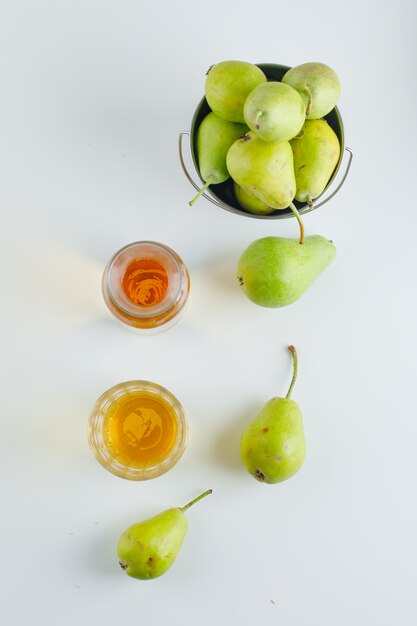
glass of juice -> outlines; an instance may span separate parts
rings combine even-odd
[[[166,389],[152,382],[139,380],[120,383],[108,390],[99,397],[90,414],[88,436],[90,445],[98,461],[108,470],[118,476],[133,480],[145,480],[158,477],[173,467],[181,457],[185,449],[187,434],[187,425],[183,408],[176,398]]]
[[[161,243],[149,241],[140,241],[128,245],[116,252],[106,265],[102,280],[102,291],[106,305],[113,317],[127,328],[141,334],[155,333],[169,328],[178,322],[185,309],[190,289],[190,280],[188,271],[183,261],[175,251]]]

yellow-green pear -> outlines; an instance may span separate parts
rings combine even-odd
[[[198,129],[196,137],[196,146],[199,168],[201,176],[205,182],[205,184],[195,197],[188,203],[191,205],[202,195],[209,185],[222,183],[230,177],[229,173],[226,166],[226,157],[229,149],[236,139],[248,131],[248,127],[244,124],[232,122],[219,118],[215,113],[211,112],[203,119]]]
[[[237,278],[240,288],[249,299],[257,305],[271,308],[286,306],[296,301],[314,282],[317,278],[333,260],[336,254],[336,248],[332,241],[318,235],[304,238],[301,244],[300,240],[271,236],[257,239],[248,246],[239,258],[237,270]]]
[[[319,119],[315,120],[306,120],[299,137],[294,138],[290,143],[294,157],[294,167],[296,182],[296,200],[310,204],[312,200],[320,196],[323,192],[339,160],[340,154],[340,145],[336,134],[325,120]]]
[[[305,103],[300,94],[292,86],[276,81],[259,84],[247,97],[244,107],[244,116],[247,124],[263,141],[288,141],[298,134],[305,120]]]
[[[235,182],[257,197],[269,206],[275,209],[282,209],[287,207],[291,204],[295,194],[296,186],[293,164],[293,154],[289,142],[270,141],[266,142],[260,139],[254,132],[250,131],[235,141],[229,149],[226,160],[228,171]]]
[[[299,65],[288,70],[282,78],[282,82],[291,86],[297,90],[304,99],[306,107],[306,119],[318,119],[328,114],[335,107],[340,95],[340,81],[338,76],[334,70],[325,64],[317,62],[310,62]]]
[[[245,122],[243,111],[245,101],[250,92],[258,85],[267,81],[265,74],[260,68],[253,64],[242,61],[231,60],[221,62],[212,66],[208,71],[205,86],[205,95],[210,108],[220,117],[226,120],[241,123]]]
[[[240,444],[240,455],[243,463],[250,474],[258,481],[270,484],[281,482],[291,477],[300,469],[304,462],[306,450],[302,416],[299,406],[290,396],[297,376],[298,362],[295,346],[288,346],[293,358],[293,377],[286,397],[274,397],[265,405],[259,414],[248,427],[242,437]]]
[[[240,206],[250,213],[258,215],[266,215],[271,213],[275,210],[266,204],[256,196],[248,191],[247,188],[241,186],[234,182],[234,190],[236,198]]]
[[[185,512],[194,504],[213,491],[209,489],[183,507],[171,508],[164,511],[158,515],[133,525],[126,529],[120,538],[117,547],[120,567],[131,577],[144,580],[157,578],[166,572],[174,562],[180,549],[188,527],[188,522]]]

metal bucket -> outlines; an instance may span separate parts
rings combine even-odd
[[[341,188],[348,174],[353,156],[352,150],[345,146],[343,123],[337,106],[324,118],[336,134],[340,144],[340,156],[338,162],[326,187],[321,196],[309,204],[304,204],[295,200],[294,203],[300,214],[305,214],[318,208],[330,200]],[[216,185],[212,185],[201,195],[217,206],[239,215],[259,219],[283,219],[295,216],[290,208],[275,211],[271,214],[263,215],[253,214],[248,212],[240,206],[234,194],[233,182],[231,178],[226,181]],[[190,131],[182,131],[179,136],[179,155],[182,168],[188,180],[196,190],[200,191],[200,185],[194,181],[185,164],[183,146],[184,137],[189,136],[192,161],[196,172],[204,185],[199,169],[196,147],[196,139],[197,131],[202,121],[211,110],[205,97],[198,105],[193,117]],[[269,80],[280,81],[290,67],[276,64],[258,64]],[[338,181],[335,180],[344,160],[345,154],[347,159],[344,170]],[[321,197],[322,201],[317,202]]]

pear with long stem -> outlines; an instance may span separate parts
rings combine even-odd
[[[189,508],[206,496],[212,493],[211,488],[181,507],[170,508],[153,517],[133,525],[126,529],[119,539],[117,551],[121,568],[131,577],[143,580],[157,578],[166,572],[174,562],[180,549],[188,527],[188,520],[185,513]]]
[[[226,166],[233,180],[250,194],[255,196],[269,207],[279,210],[289,207],[295,215],[300,227],[300,243],[304,242],[304,229],[299,213],[293,202],[296,191],[296,183],[293,164],[293,154],[289,141],[272,141],[266,142],[260,139],[254,132],[250,131],[240,137],[231,145],[226,158]]]
[[[297,351],[291,344],[288,348],[293,358],[293,374],[289,389],[285,397],[274,397],[265,405],[259,414],[248,427],[242,437],[240,445],[240,453],[241,459],[247,470],[256,480],[270,484],[281,482],[293,476],[303,465],[306,450],[301,411],[297,403],[291,397],[298,371],[298,362]]]
[[[304,239],[304,233],[301,220],[299,218],[300,230],[300,239],[270,236],[255,240],[245,249],[238,260],[237,271],[237,278],[240,289],[251,301],[260,306],[276,308],[289,305],[298,300],[335,258],[336,248],[332,241],[318,235],[309,236]]]

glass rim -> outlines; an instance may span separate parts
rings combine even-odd
[[[186,447],[188,431],[188,427],[183,407],[176,397],[167,389],[156,383],[145,380],[131,380],[114,385],[99,396],[90,412],[88,423],[88,438],[89,444],[96,458],[103,467],[112,473],[120,477],[131,480],[146,480],[155,478],[165,473],[170,469],[180,460]],[[142,468],[124,464],[112,455],[104,442],[103,429],[106,412],[111,404],[121,396],[142,390],[154,394],[157,398],[161,396],[168,404],[176,418],[177,430],[173,446],[169,449],[165,457],[153,464]]]
[[[108,262],[104,270],[104,277],[106,288],[110,297],[118,308],[124,313],[135,318],[150,318],[156,316],[162,315],[170,309],[180,297],[183,284],[183,278],[181,268],[182,260],[174,250],[164,244],[149,240],[143,240],[130,243],[124,246],[113,255]],[[123,253],[137,246],[151,246],[157,248],[167,254],[174,263],[176,272],[175,276],[178,281],[178,285],[174,291],[170,294],[168,289],[162,300],[156,305],[145,306],[137,305],[130,301],[127,297],[123,302],[114,291],[111,284],[111,279],[117,260]],[[153,260],[159,262],[157,258]]]

